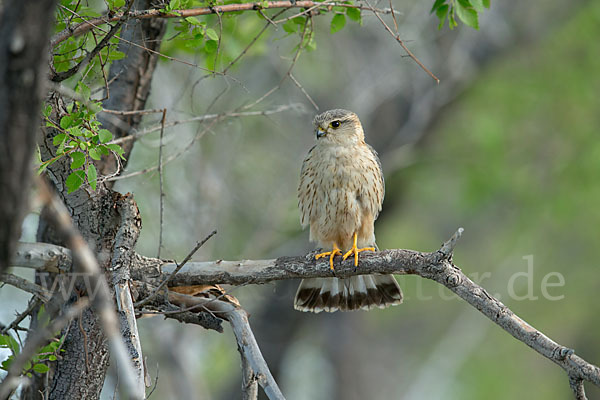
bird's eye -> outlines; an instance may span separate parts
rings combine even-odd
[[[340,121],[336,121],[338,120],[331,122],[331,126],[334,128],[338,128],[340,125]]]

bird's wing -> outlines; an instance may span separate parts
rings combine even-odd
[[[377,218],[380,211],[381,211],[385,192],[385,183],[381,163],[375,150],[369,145],[367,145],[368,151],[367,156],[365,159],[365,172],[363,176],[364,182],[363,186],[364,196],[368,200],[365,205],[370,214],[373,216],[373,221]]]
[[[303,163],[300,176],[300,183],[298,189],[298,203],[300,211],[301,221],[302,228],[305,228],[310,223],[311,215],[315,212],[314,208],[316,192],[315,185],[315,180],[316,172],[314,169],[314,164],[312,157],[315,146],[313,146],[309,151],[306,158]]]

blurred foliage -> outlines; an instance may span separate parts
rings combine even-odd
[[[558,342],[573,348],[583,357],[597,364],[600,356],[596,333],[600,328],[600,305],[589,297],[599,290],[597,255],[600,221],[599,199],[600,143],[598,139],[600,99],[597,95],[600,82],[597,72],[600,68],[600,45],[596,39],[600,33],[600,4],[591,2],[567,24],[548,37],[540,47],[515,49],[506,59],[491,66],[471,89],[441,115],[413,166],[388,178],[388,187],[393,194],[395,185],[402,187],[402,203],[402,208],[378,225],[378,237],[382,247],[433,248],[432,237],[441,241],[460,225],[467,229],[456,250],[455,261],[467,274],[490,272],[491,277],[483,282],[483,286],[496,291],[503,301],[524,319]],[[563,399],[571,396],[567,380],[562,371],[498,329],[492,328],[485,342],[481,343],[457,374],[452,398],[473,399],[533,398],[538,399]],[[526,255],[533,255],[533,295],[538,299],[517,301],[508,297],[507,284],[513,274],[527,271]],[[565,277],[565,287],[547,288],[550,296],[565,296],[560,301],[548,301],[541,290],[543,276],[556,271]],[[528,289],[525,277],[514,280],[518,296],[527,296]],[[600,390],[586,384],[591,399],[600,395]],[[435,296],[435,287],[428,287],[424,293]]]

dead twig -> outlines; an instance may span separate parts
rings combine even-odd
[[[414,61],[428,74],[439,84],[440,80],[410,51],[398,34],[394,32],[382,18],[379,13],[376,9],[372,7],[368,0],[364,0],[365,2],[384,27],[400,45],[411,59]],[[394,23],[395,21],[395,15],[394,17]]]
[[[173,272],[163,280],[155,290],[147,297],[141,300],[134,304],[134,306],[139,308],[153,300],[156,296],[169,282],[185,265],[198,250],[212,237],[218,233],[215,229],[201,241],[197,242],[196,246],[192,250],[184,259],[181,263],[177,265]]]
[[[159,241],[158,245],[157,258],[160,258],[161,251],[162,247],[163,233],[164,199],[165,195],[163,188],[163,168],[162,159],[163,143],[164,129],[167,109],[165,108],[162,113],[159,148],[158,163],[159,185],[160,196],[159,197]]]

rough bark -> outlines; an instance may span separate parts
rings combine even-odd
[[[156,54],[131,44],[132,42],[154,51],[158,51],[166,25],[165,20],[155,19],[147,19],[145,20],[131,20],[124,24],[120,36],[125,41],[119,41],[118,50],[126,54],[125,58],[114,61],[109,72],[108,81],[112,82],[107,93],[108,99],[104,101],[103,107],[107,109],[131,111],[144,109],[150,91],[150,87],[157,60]],[[110,119],[104,118],[100,115],[100,120],[106,128],[110,130],[115,138],[126,136],[140,124],[142,115],[137,114],[122,116],[114,116]],[[98,163],[98,172],[104,176],[116,170],[115,159],[105,158]],[[151,1],[137,0],[132,8],[139,10],[150,9]],[[133,147],[133,141],[129,141],[122,144],[127,159]],[[122,120],[124,124],[114,124],[113,118]],[[115,183],[108,182],[109,188]]]
[[[27,201],[32,170],[31,160],[40,120],[41,93],[47,67],[45,62],[47,45],[54,14],[55,0],[27,1],[10,0],[1,5],[0,16],[0,186],[2,193],[0,197],[0,273],[7,268],[20,235],[22,220],[27,209]]]
[[[102,184],[95,192],[87,188],[82,188],[69,195],[64,184],[70,172],[67,160],[59,160],[47,169],[48,176],[67,207],[77,228],[96,253],[101,270],[106,271],[119,264],[115,280],[109,279],[121,294],[127,296],[123,282],[128,276],[129,261],[137,235],[130,230],[139,229],[135,221],[123,221],[121,214],[130,211],[131,201]],[[89,309],[64,330],[66,337],[64,347],[65,357],[54,365],[46,381],[44,376],[36,375],[33,383],[24,393],[24,398],[38,399],[40,390],[48,393],[48,399],[63,399],[78,398],[95,399],[99,398],[109,363],[107,342],[97,315]],[[127,52],[127,57],[112,64],[109,79],[115,78],[110,85],[110,96],[103,107],[127,110],[144,108],[150,87],[150,83],[157,56],[136,47],[124,50],[122,43],[119,50]],[[162,21],[128,21],[120,36],[133,42],[157,48],[164,30]],[[38,234],[38,241],[60,244],[60,240],[45,219],[42,212]],[[43,160],[54,156],[55,150],[51,140],[56,133],[49,129],[39,144]],[[116,127],[105,121],[107,127],[118,137],[128,134],[140,121],[138,117],[125,120],[129,127],[124,130],[122,124]],[[64,109],[63,100],[55,94],[51,96],[54,111],[60,114]],[[99,162],[98,167],[99,174],[106,174],[112,167],[111,163]],[[123,329],[135,335],[128,323],[132,319],[122,314]],[[136,2],[134,8],[147,8],[150,2]],[[139,352],[135,343],[129,343],[131,355]],[[76,285],[77,292],[85,294],[85,285]],[[133,143],[124,147],[128,157]],[[137,366],[142,365],[139,358]]]

